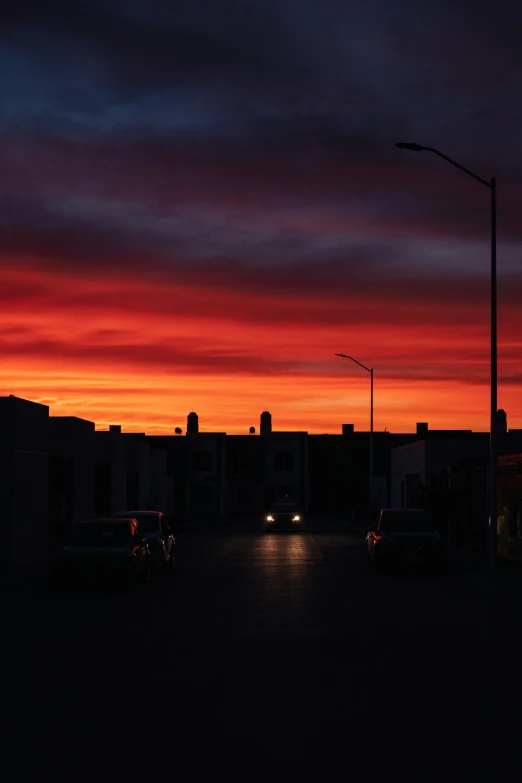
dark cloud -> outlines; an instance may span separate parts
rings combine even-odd
[[[292,61],[285,51],[283,21],[273,7],[260,12],[253,4],[247,13],[242,13],[241,3],[175,3],[165,8],[165,4],[126,4],[87,2],[76,5],[60,0],[45,2],[31,1],[26,3],[8,2],[4,12],[4,33],[23,45],[31,43],[32,55],[42,62],[52,63],[62,55],[75,56],[69,45],[80,46],[80,52],[98,60],[114,87],[128,94],[136,94],[146,89],[155,89],[167,84],[180,86],[186,79],[213,84],[229,80],[239,84],[252,82],[274,86],[284,77],[292,79],[301,77],[305,68]],[[227,5],[231,18],[226,21]]]

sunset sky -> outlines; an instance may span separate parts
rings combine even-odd
[[[522,6],[507,0],[481,6],[476,0],[396,0],[192,0],[183,3],[152,0],[4,0],[0,14],[0,268],[1,394],[13,394],[49,405],[51,415],[75,415],[94,421],[101,430],[113,423],[151,434],[172,432],[195,409],[202,429],[245,434],[267,408],[276,428],[338,433],[344,421],[369,429],[369,374],[333,353],[344,352],[375,368],[375,429],[412,432],[418,420],[437,428],[489,429],[489,191],[435,156],[397,150],[394,142],[412,140],[439,149],[485,178],[498,177],[499,357],[499,406],[507,411],[509,427],[522,427]]]

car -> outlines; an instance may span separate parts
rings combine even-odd
[[[172,567],[175,560],[175,538],[171,529],[167,522],[163,512],[151,510],[126,510],[115,513],[116,518],[125,517],[130,517],[136,519],[140,526],[141,531],[147,540],[151,556],[152,564],[156,571]]]
[[[301,527],[302,517],[298,512],[294,503],[290,502],[277,502],[270,504],[269,509],[265,516],[265,528],[268,533],[276,529],[297,530]]]
[[[445,563],[445,550],[440,532],[435,528],[431,515],[422,509],[404,508],[387,508],[379,512],[377,523],[369,528],[366,537],[366,557],[368,566],[373,567],[388,564],[418,564],[442,568]]]
[[[130,518],[110,518],[88,519],[74,524],[70,531],[66,546],[54,556],[52,564],[53,583],[58,587],[77,582],[89,583],[96,582],[131,585],[140,579],[147,579],[150,571],[150,554],[148,545],[136,519]]]

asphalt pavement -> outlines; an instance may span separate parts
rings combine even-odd
[[[439,576],[413,571],[376,573],[366,568],[361,531],[346,525],[317,524],[301,533],[265,533],[256,521],[239,520],[219,528],[194,527],[178,534],[176,569],[132,591],[50,594],[44,587],[3,596],[11,662],[5,671],[8,702],[10,781],[42,779],[55,781],[146,780],[284,780],[315,776],[328,781],[345,780],[456,781],[480,779],[510,780],[521,775],[518,747],[522,706],[520,605],[522,581],[518,570],[489,581],[470,571]]]

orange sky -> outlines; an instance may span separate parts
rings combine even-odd
[[[176,426],[185,427],[187,413],[197,411],[201,430],[246,433],[266,408],[272,413],[274,429],[300,429],[315,433],[339,433],[343,422],[354,422],[356,429],[369,429],[369,376],[353,363],[334,357],[335,352],[349,353],[375,369],[375,430],[412,431],[417,421],[429,421],[430,427],[488,429],[489,416],[487,287],[479,286],[471,298],[465,295],[466,281],[444,301],[443,290],[434,281],[418,282],[417,295],[390,282],[350,293],[350,285],[328,286],[303,283],[294,290],[263,285],[263,279],[223,283],[181,275],[137,265],[121,274],[115,268],[68,271],[63,265],[4,258],[1,268],[2,308],[0,319],[3,337],[2,394],[13,394],[49,405],[51,415],[74,415],[94,421],[100,430],[119,423],[127,431],[144,431],[150,434],[171,433]],[[499,406],[507,410],[509,427],[522,427],[520,399],[522,388],[519,301],[507,286],[504,290],[500,327]]]

